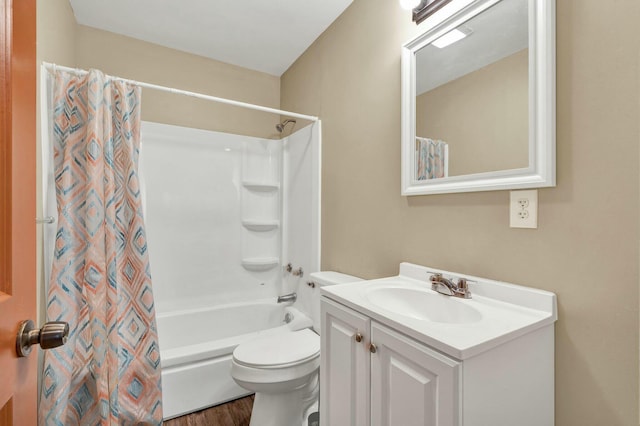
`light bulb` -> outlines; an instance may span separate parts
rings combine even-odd
[[[398,0],[400,1],[400,5],[403,9],[408,10],[412,10],[417,7],[420,3],[422,1],[418,0]]]

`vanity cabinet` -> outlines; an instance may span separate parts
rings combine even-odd
[[[322,350],[320,413],[321,425],[384,426],[453,426],[459,424],[461,363],[393,330],[353,310],[323,297],[322,304],[322,322],[321,345]]]
[[[552,324],[520,335],[481,352],[458,359],[401,332],[403,326],[383,316],[377,315],[357,305],[346,306],[328,297],[329,289],[321,299],[321,316],[320,425],[326,426],[554,426],[553,346],[554,336]]]
[[[369,318],[354,311],[322,298],[321,307],[321,351],[320,420],[322,426],[335,425],[370,425],[370,368],[371,362],[368,341],[365,337],[370,329],[371,322]]]
[[[460,362],[454,360],[438,353],[424,345],[404,336],[398,332],[372,321],[370,350],[371,354],[371,426],[403,425],[408,426],[449,426],[458,425],[460,390]]]

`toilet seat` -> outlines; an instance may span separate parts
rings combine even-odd
[[[263,369],[279,369],[292,367],[312,361],[319,357],[320,353],[320,337],[308,328],[294,332],[288,332],[259,338],[249,342],[243,343],[237,346],[233,353],[233,361],[238,364],[247,367]]]
[[[295,389],[310,381],[309,377],[317,373],[320,365],[320,337],[308,328],[303,330],[268,336],[238,345],[233,353],[231,374],[235,381],[245,388],[258,392],[274,393]]]

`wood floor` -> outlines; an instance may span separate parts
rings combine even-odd
[[[184,416],[169,420],[163,423],[164,426],[248,426],[249,424],[254,397],[255,396],[251,395],[234,401]]]

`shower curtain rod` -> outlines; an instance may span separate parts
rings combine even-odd
[[[118,79],[141,87],[193,97],[201,99],[250,109],[282,115],[289,117],[297,118],[315,122],[320,119],[315,116],[306,115],[262,106],[203,94],[164,86],[106,75],[107,79]],[[43,61],[42,64],[48,71],[53,71],[57,69],[82,75],[87,74],[87,70],[63,66]]]

